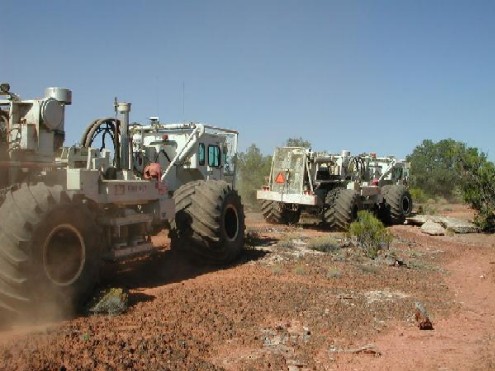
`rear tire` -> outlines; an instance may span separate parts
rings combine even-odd
[[[349,229],[350,224],[357,219],[357,213],[360,208],[359,205],[359,195],[356,191],[347,189],[336,189],[329,191],[325,199],[326,207],[323,216],[324,221],[330,228],[341,231],[345,231]]]
[[[98,246],[100,233],[93,216],[86,205],[73,199],[59,186],[49,187],[42,183],[35,185],[22,184],[19,188],[8,192],[5,201],[0,207],[0,292],[0,308],[12,313],[42,314],[48,306],[71,312],[79,307],[89,295],[98,279],[100,259],[100,253]]]
[[[266,200],[262,200],[261,203],[261,208],[263,216],[266,221],[267,222],[271,224],[281,224],[282,222],[282,211],[277,202],[273,201]]]
[[[219,264],[229,263],[239,256],[244,246],[244,232],[245,228],[243,207],[239,195],[229,184],[223,181],[198,181],[185,184],[176,191],[174,195],[176,210],[175,218],[172,222],[170,233],[171,244],[173,249],[186,253],[197,262]]]
[[[284,208],[282,204],[278,202],[274,201],[262,200],[261,205],[262,213],[266,221],[271,224],[296,224],[299,222],[300,214],[300,210],[291,210]]]
[[[381,187],[380,191],[383,198],[383,201],[377,205],[376,213],[377,217],[381,220],[384,225],[391,225],[390,218],[390,205],[387,204],[386,199],[389,191],[392,186],[393,185],[385,185]]]
[[[382,192],[385,200],[386,208],[388,215],[387,214],[389,224],[403,224],[407,216],[411,214],[413,205],[412,197],[406,187],[402,185],[393,185],[386,189],[385,193]]]

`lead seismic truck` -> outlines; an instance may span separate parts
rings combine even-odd
[[[324,152],[314,152],[309,149],[300,147],[281,147],[274,151],[271,169],[267,185],[257,192],[257,198],[261,203],[262,212],[266,220],[271,223],[295,224],[301,221],[321,224],[337,230],[346,230],[355,219],[359,210],[368,210],[375,213],[387,224],[403,223],[412,210],[412,200],[406,186],[408,174],[408,164],[393,157],[377,157],[374,153],[351,156],[350,152],[345,150],[338,154],[331,154]]]
[[[9,84],[2,84],[0,100],[0,316],[22,312],[47,302],[75,306],[85,300],[98,279],[99,268],[104,259],[118,260],[153,251],[150,236],[164,227],[169,227],[172,246],[204,262],[221,264],[230,262],[238,256],[244,244],[244,215],[240,197],[234,189],[235,169],[233,159],[236,153],[238,132],[197,123],[162,124],[156,117],[146,124],[129,123],[130,103],[115,102],[115,116],[94,120],[83,133],[79,144],[64,148],[65,122],[65,108],[72,103],[72,91],[62,88],[47,88],[42,99],[24,100],[10,91]]]

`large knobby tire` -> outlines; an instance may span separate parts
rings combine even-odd
[[[351,223],[357,219],[357,213],[360,208],[359,203],[359,195],[356,191],[347,189],[335,189],[328,192],[324,202],[326,206],[323,215],[323,222],[331,228],[336,230],[343,231],[348,230]]]
[[[407,216],[411,214],[413,205],[412,197],[406,187],[402,185],[394,185],[387,187],[384,193],[382,189],[382,192],[385,202],[387,213],[387,219],[388,224],[403,224]]]
[[[383,224],[387,225],[391,225],[390,218],[390,205],[387,204],[386,200],[388,193],[390,189],[393,185],[385,185],[381,187],[380,191],[383,198],[383,202],[377,204],[376,215],[382,222]]]
[[[322,223],[329,228],[333,228],[335,221],[335,209],[336,199],[341,189],[337,188],[338,189],[333,189],[329,191],[325,197],[325,205],[324,210],[322,216]]]
[[[300,216],[300,210],[291,210],[283,207],[283,204],[275,201],[263,200],[261,203],[261,207],[264,218],[268,223],[275,224],[297,224],[299,220]]]
[[[45,315],[44,311],[57,309],[67,314],[78,308],[87,298],[98,279],[100,259],[99,240],[100,233],[87,206],[80,201],[73,200],[60,186],[49,187],[42,183],[35,185],[22,184],[18,189],[9,191],[0,209],[0,308],[6,312],[31,315]]]
[[[188,183],[179,188],[174,194],[176,209],[175,219],[171,223],[170,237],[172,248],[185,253],[196,262],[212,264],[226,264],[238,257],[244,246],[244,235],[245,225],[243,208],[240,197],[228,182],[211,180],[207,181],[202,180]]]
[[[394,185],[385,185],[383,186],[382,186],[380,190],[383,197],[386,198],[386,196],[390,190],[393,186]]]

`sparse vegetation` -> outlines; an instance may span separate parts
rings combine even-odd
[[[424,203],[419,205],[417,210],[419,214],[433,215],[437,214],[437,207],[434,200],[428,200],[428,201]]]
[[[369,274],[377,274],[380,272],[380,268],[367,264],[361,264],[357,267],[364,273]]]
[[[277,246],[284,248],[288,248],[289,249],[294,248],[295,245],[293,240],[287,239],[289,240],[283,240],[278,242]]]
[[[379,250],[389,246],[392,239],[392,237],[381,221],[368,211],[363,210],[358,212],[358,219],[350,225],[349,233],[352,237],[356,238],[358,245],[364,249],[366,256],[373,258],[377,258]]]
[[[298,275],[303,275],[307,274],[307,270],[305,266],[301,264],[298,265],[297,265],[293,268],[293,272]]]
[[[287,248],[294,248],[295,246],[295,240],[299,239],[300,238],[297,234],[291,233],[286,233],[282,238],[277,244],[277,246]]]
[[[327,253],[334,252],[340,249],[340,245],[338,240],[333,237],[329,236],[325,236],[323,237],[319,237],[311,239],[308,243],[308,248],[313,250],[322,252]]]
[[[271,270],[274,275],[281,275],[283,270],[282,266],[280,264],[276,264],[271,266]]]
[[[340,270],[336,268],[329,268],[326,275],[327,278],[340,278],[341,276],[342,275]]]
[[[428,271],[441,271],[441,270],[438,266],[426,261],[427,260],[412,260],[408,262],[408,267],[415,270]]]

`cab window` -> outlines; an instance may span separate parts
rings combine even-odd
[[[200,166],[204,166],[205,164],[205,159],[206,155],[205,151],[205,147],[204,143],[199,143],[198,154],[199,167]]]
[[[215,145],[209,145],[208,148],[208,165],[211,167],[220,167],[221,163],[221,151],[219,146]]]

